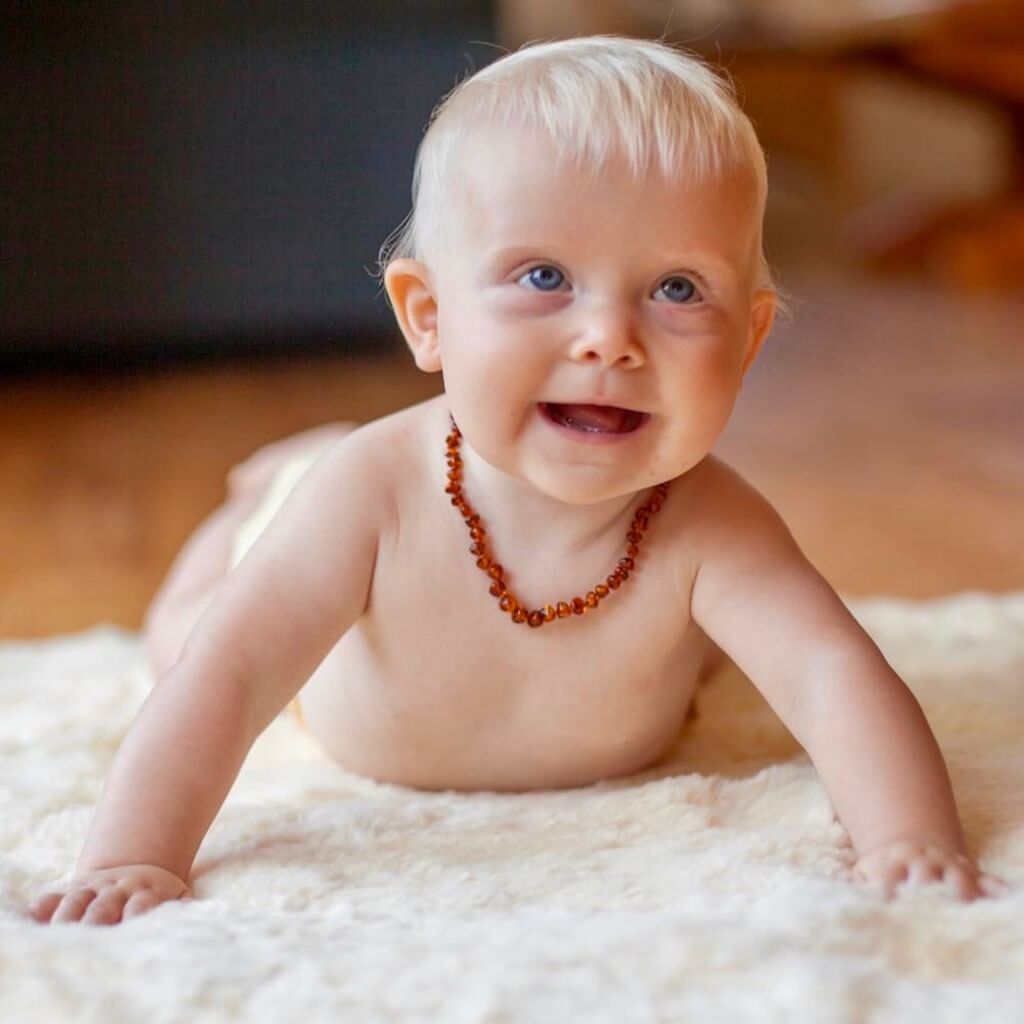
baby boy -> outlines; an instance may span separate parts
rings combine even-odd
[[[898,884],[943,881],[962,900],[999,893],[1004,884],[982,873],[968,854],[943,758],[918,703],[829,586],[807,561],[770,502],[711,452],[770,329],[778,300],[761,244],[767,177],[762,149],[727,85],[698,60],[657,42],[598,37],[527,46],[463,81],[438,107],[417,156],[412,215],[382,262],[387,296],[419,369],[444,376],[444,395],[359,427],[335,424],[268,448],[231,473],[230,498],[189,540],[146,618],[146,646],[158,680],[121,747],[74,876],[33,903],[36,920],[114,923],[190,893],[187,880],[196,853],[255,740],[289,703],[324,750],[346,768],[375,779],[425,789],[516,791],[577,786],[636,772],[662,757],[679,734],[699,679],[720,647],[751,680],[810,756],[857,851],[855,878],[890,893]]]

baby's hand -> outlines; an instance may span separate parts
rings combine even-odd
[[[903,839],[883,844],[860,856],[853,869],[854,879],[882,892],[886,899],[892,898],[898,885],[905,883],[916,885],[932,882],[942,882],[952,885],[955,896],[961,900],[968,901],[987,896],[993,897],[1006,894],[1010,890],[1005,882],[993,876],[982,874],[969,857],[932,842]]]
[[[83,873],[64,886],[46,893],[31,905],[28,912],[39,923],[49,923],[82,921],[88,924],[115,924],[125,919],[142,914],[169,900],[193,898],[188,886],[171,872],[155,866],[139,864],[122,866]]]

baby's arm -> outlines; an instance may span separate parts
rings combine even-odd
[[[968,857],[948,773],[939,748],[916,699],[825,580],[804,557],[787,527],[769,503],[741,478],[727,470],[706,537],[691,593],[692,617],[752,681],[810,756],[857,851],[856,877],[881,885],[889,894],[898,881],[952,880],[963,899],[997,891],[1000,883],[980,874]]]
[[[380,531],[390,503],[363,435],[357,432],[331,449],[303,479],[257,543],[224,582],[188,638],[178,661],[151,692],[115,757],[108,783],[70,886],[37,900],[32,912],[37,920],[113,922],[166,900],[189,895],[185,881],[201,842],[232,786],[253,743],[301,687],[340,636],[357,620],[366,606]]]

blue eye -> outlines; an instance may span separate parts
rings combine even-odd
[[[686,303],[697,294],[694,284],[688,278],[677,276],[668,278],[659,288],[659,292],[665,295],[673,303],[682,304]]]
[[[552,266],[544,265],[536,267],[524,274],[520,280],[526,278],[541,291],[552,291],[558,288],[564,280],[564,275],[558,270]]]

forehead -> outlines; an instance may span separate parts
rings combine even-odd
[[[745,167],[704,183],[683,174],[669,180],[654,172],[635,177],[622,157],[615,156],[599,169],[581,167],[559,157],[556,145],[539,133],[516,131],[466,142],[446,202],[454,237],[477,258],[484,252],[515,246],[592,244],[606,246],[612,238],[623,251],[649,251],[698,248],[725,262],[745,261],[759,238],[760,216],[754,170]]]

